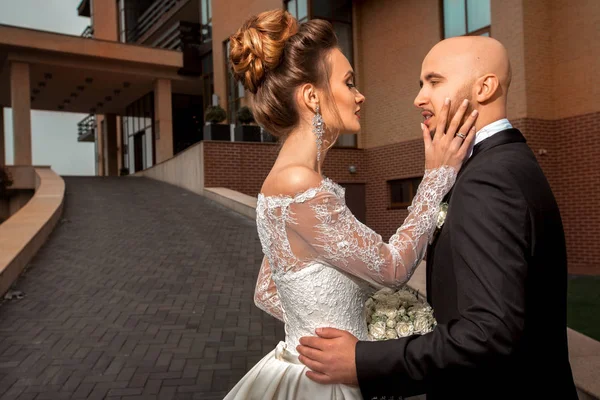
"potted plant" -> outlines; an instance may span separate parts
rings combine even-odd
[[[223,140],[230,141],[230,126],[227,124],[221,124],[221,122],[225,120],[227,116],[225,110],[217,104],[213,106],[208,106],[205,112],[205,121],[206,123],[204,127],[204,140]]]
[[[261,142],[261,136],[260,127],[257,125],[255,123],[254,117],[249,107],[243,106],[238,110],[237,115],[237,120],[241,123],[235,126],[234,133],[235,141],[240,141]]]
[[[264,129],[262,129],[262,141],[264,142],[273,143],[277,142],[277,137],[273,136],[271,133]]]

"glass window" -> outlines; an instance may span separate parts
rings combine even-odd
[[[333,13],[332,0],[327,1],[316,1],[312,2],[312,12],[313,18],[332,19],[334,17]]]
[[[127,121],[127,131],[128,135],[133,135],[135,132],[133,124],[133,119],[131,116],[131,110],[130,108],[128,115],[125,117]]]
[[[334,147],[345,147],[356,148],[357,146],[357,135],[355,134],[340,134],[334,145]]]
[[[152,127],[153,105],[153,94],[152,94],[145,96],[144,107],[144,111],[145,127],[147,128]]]
[[[297,13],[297,19],[300,20],[307,20],[308,18],[308,11],[307,0],[299,0],[297,4],[298,4]]]
[[[491,20],[491,15],[490,0],[443,0],[444,28],[444,38],[466,35],[475,35],[490,36]]]
[[[467,28],[469,32],[473,32],[490,25],[491,14],[490,1],[488,0],[467,0],[467,15],[468,19]]]
[[[352,22],[352,2],[345,0],[331,0],[332,8],[332,12],[333,18],[337,21],[345,22],[350,23]]]
[[[290,12],[293,17],[296,18],[298,17],[296,0],[289,0],[287,3],[286,8],[288,12]]]
[[[285,7],[288,12],[289,11],[292,16],[297,19],[300,23],[305,22],[309,19],[308,10],[308,0],[285,0]]]
[[[201,14],[202,36],[202,41],[211,40],[212,38],[212,17],[211,0],[201,0]]]
[[[465,19],[466,15],[465,6],[465,0],[444,0],[444,32],[446,38],[450,37],[459,36],[466,34],[466,23]]]
[[[390,197],[390,208],[407,208],[411,204],[420,183],[421,183],[422,177],[417,177],[415,178],[403,179],[388,181]]]
[[[213,72],[213,61],[212,52],[210,52],[210,53],[202,57],[202,74],[206,75],[207,74],[212,74]]]
[[[349,0],[329,0],[327,1],[316,1],[312,2],[312,14],[314,18],[320,18],[333,21],[352,23],[352,2]]]
[[[228,120],[230,124],[235,124],[237,119],[237,112],[241,104],[241,99],[245,94],[243,84],[235,80],[229,61],[230,45],[229,41],[226,41],[225,46],[226,49],[225,54],[225,62],[227,73],[227,89],[228,93],[227,97],[228,107]]]
[[[208,15],[206,11],[207,11],[207,0],[202,0],[201,3],[201,23],[204,25],[208,23]]]
[[[338,39],[338,43],[341,50],[343,54],[347,57],[351,64],[353,59],[353,50],[352,29],[352,25],[345,23],[334,22],[333,24],[334,30]]]
[[[292,8],[298,14],[300,23],[308,20],[310,16],[316,18],[324,19],[332,23],[337,36],[341,50],[348,59],[351,64],[353,64],[353,49],[352,26],[352,0],[322,0],[310,2],[310,13],[305,12],[307,5],[307,0],[291,0],[286,2],[286,7],[293,14]]]
[[[141,130],[140,115],[140,103],[141,102],[137,101],[133,104],[133,111],[134,129],[136,132]]]

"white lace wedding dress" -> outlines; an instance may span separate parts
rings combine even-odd
[[[363,304],[373,291],[384,286],[398,288],[408,280],[425,253],[427,244],[435,229],[440,202],[455,182],[456,173],[450,166],[426,171],[409,211],[409,216],[386,245],[381,237],[356,219],[345,204],[344,188],[325,178],[319,187],[312,188],[295,196],[265,196],[259,193],[256,212],[258,231],[265,257],[263,261],[256,286],[255,301],[257,306],[285,323],[286,338],[250,370],[226,396],[225,400],[238,399],[250,400],[259,399],[311,400],[320,399],[362,399],[359,388],[345,385],[322,385],[310,380],[305,374],[307,368],[299,362],[296,348],[302,336],[314,336],[317,327],[332,327],[348,331],[361,340],[368,340]]]

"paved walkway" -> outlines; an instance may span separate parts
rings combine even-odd
[[[252,221],[202,197],[175,187],[143,178],[90,178],[68,177],[64,218],[14,288],[26,294],[24,298],[5,301],[0,307],[0,399],[221,399],[245,372],[284,337],[283,325],[253,306],[253,291],[262,255],[255,225]]]

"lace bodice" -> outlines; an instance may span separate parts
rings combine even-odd
[[[371,291],[384,287],[398,288],[407,282],[424,255],[427,244],[436,226],[440,203],[456,179],[456,171],[448,166],[426,171],[412,204],[408,209],[409,215],[388,243],[384,243],[381,236],[357,220],[345,204],[345,193],[343,188],[325,177],[319,186],[292,196],[266,196],[259,194],[256,208],[258,233],[265,256],[260,270],[255,293],[255,305],[286,323],[286,342],[293,350],[301,336],[314,335],[314,328],[326,326],[347,330],[362,340],[366,340],[367,335],[363,304]]]

